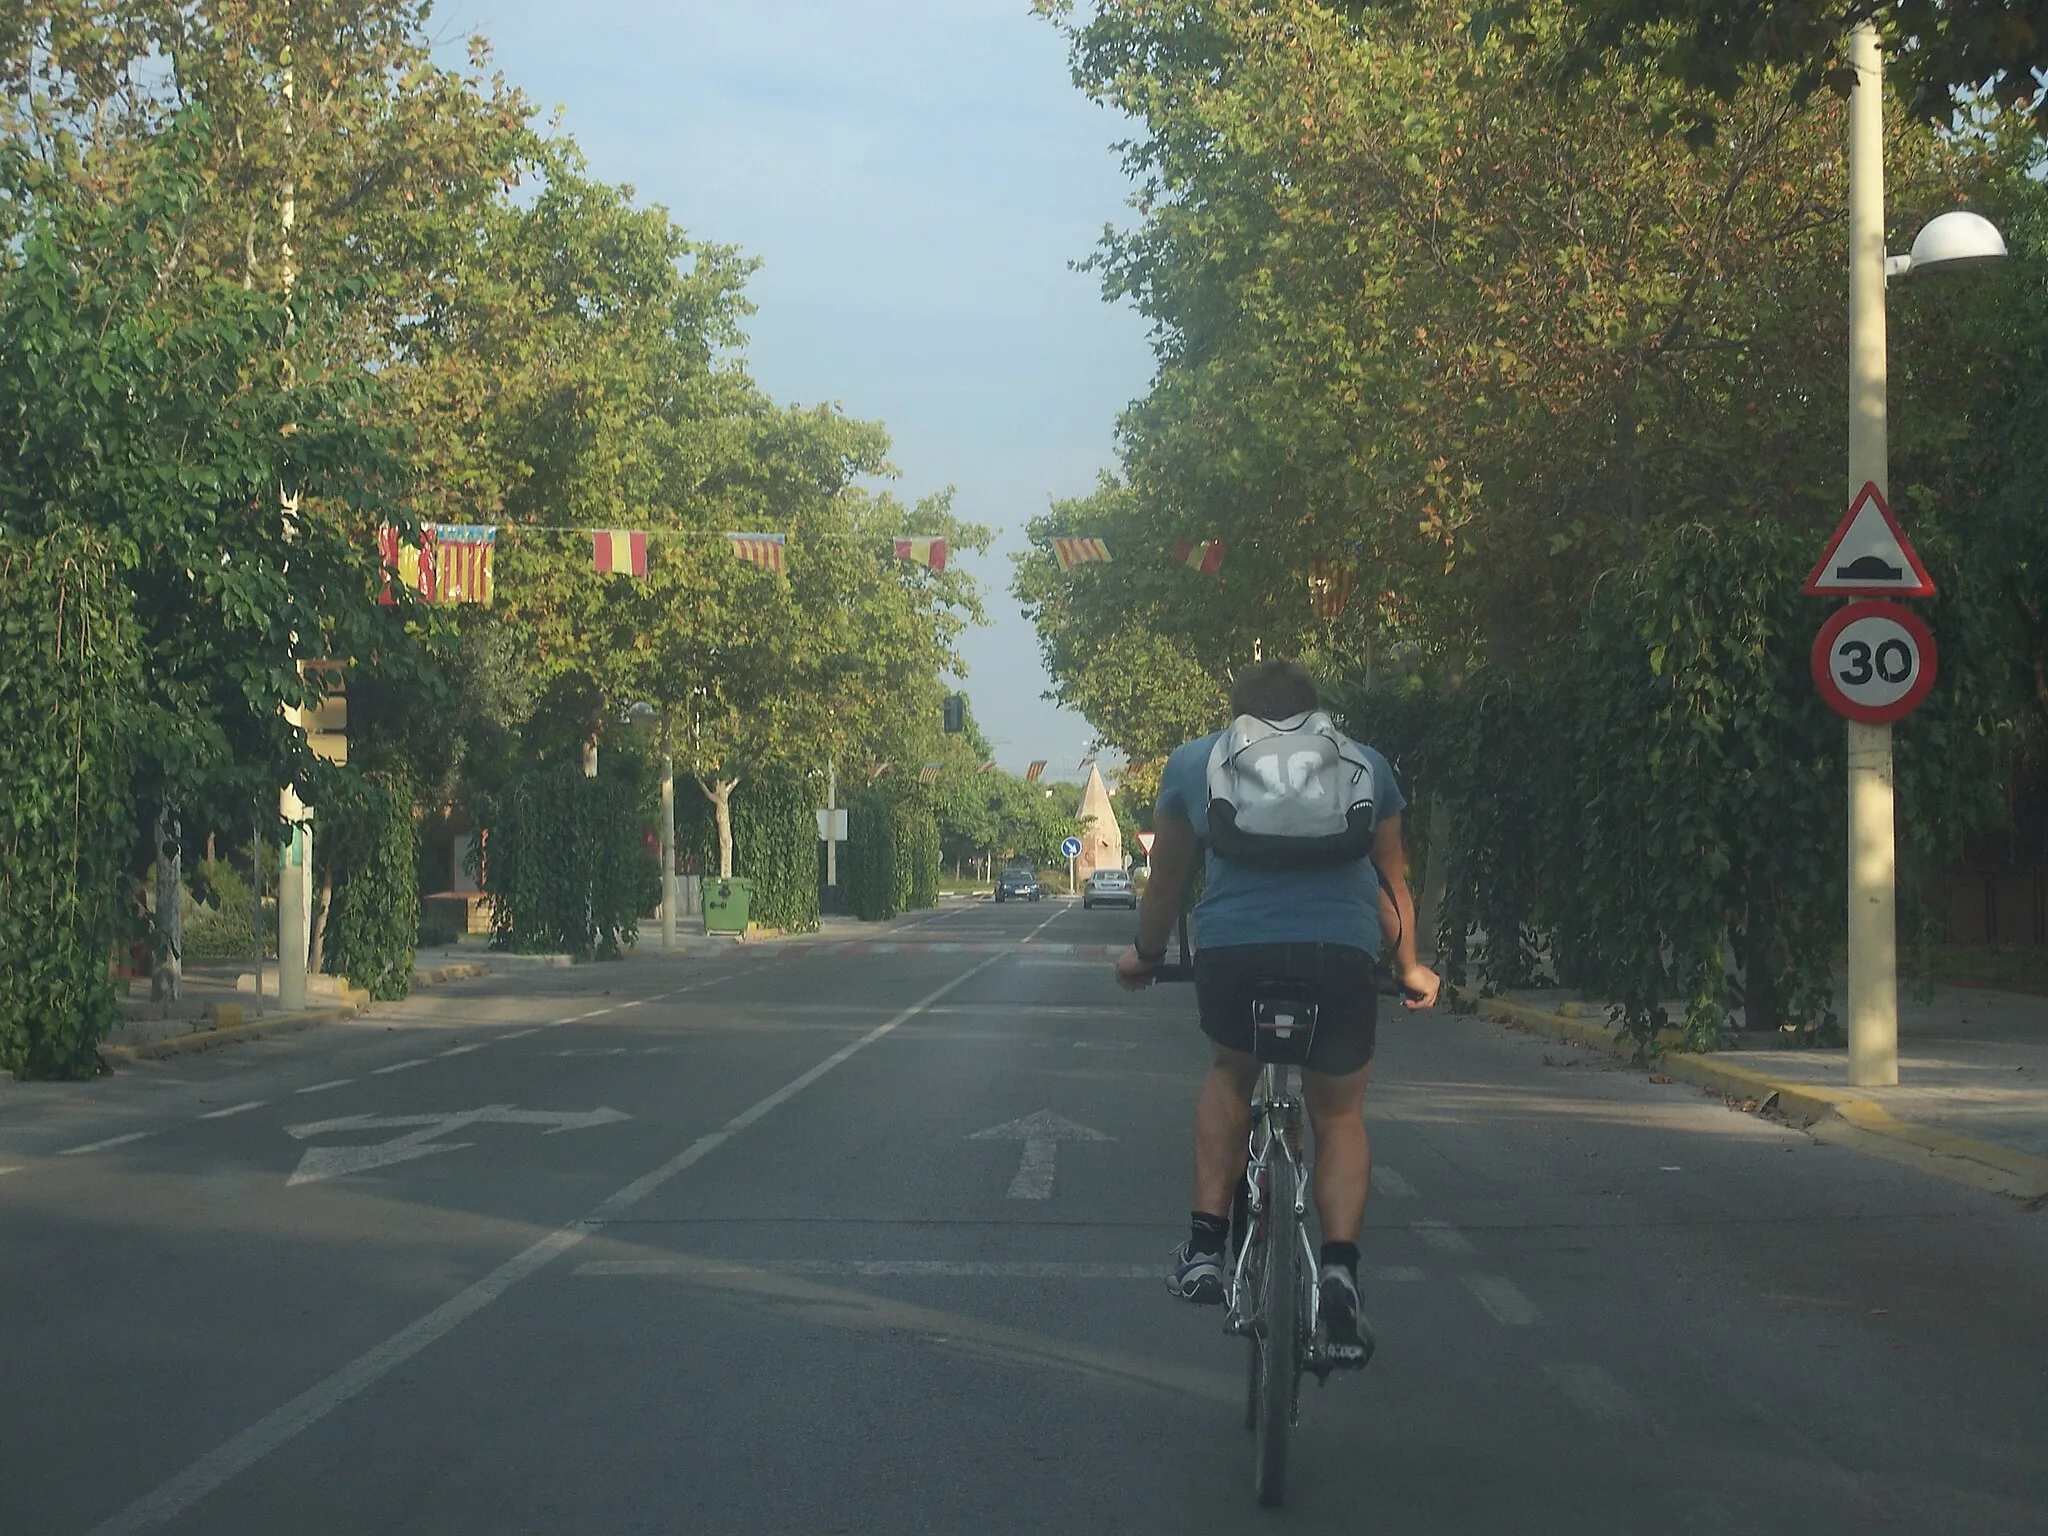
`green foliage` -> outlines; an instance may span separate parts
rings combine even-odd
[[[735,873],[753,879],[754,893],[750,922],[792,933],[813,932],[819,927],[818,844],[812,790],[802,781],[761,776],[738,789],[734,799]]]
[[[865,921],[884,921],[901,911],[896,843],[897,822],[892,804],[879,792],[870,790],[855,792],[847,801],[848,838],[840,853],[839,868],[841,902],[847,913]]]
[[[616,958],[621,948],[637,942],[638,918],[650,886],[642,831],[648,816],[648,787],[640,772],[613,770],[589,780],[575,764],[536,765],[513,778],[506,792],[477,806],[476,823],[484,830],[483,887],[492,899],[495,948],[525,953],[567,952],[579,960]]]
[[[408,786],[393,777],[381,776],[367,780],[352,805],[332,807],[321,822],[330,850],[339,841],[337,888],[325,954],[326,967],[379,1000],[403,998],[410,990],[415,949],[421,930],[417,866],[417,830]]]
[[[896,908],[901,911],[924,910],[937,906],[941,851],[937,819],[928,807],[915,801],[906,801],[894,807],[894,892]]]
[[[142,689],[128,598],[107,542],[80,528],[63,528],[37,539],[0,538],[0,763],[0,996],[0,1068],[19,1078],[91,1076],[100,1068],[95,1048],[117,1017],[108,963],[120,928],[137,700]]]

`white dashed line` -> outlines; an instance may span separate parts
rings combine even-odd
[[[1418,1266],[1375,1266],[1368,1271],[1368,1278],[1374,1281],[1384,1283],[1421,1283],[1425,1278],[1425,1272]]]
[[[1581,1364],[1550,1364],[1543,1367],[1545,1374],[1569,1400],[1585,1411],[1599,1417],[1618,1422],[1646,1422],[1646,1415],[1625,1388],[1607,1372],[1598,1366]]]
[[[144,1131],[118,1136],[60,1151],[59,1156],[75,1156],[88,1154],[132,1143],[147,1138],[155,1133]]]
[[[428,1064],[428,1058],[418,1058],[388,1065],[373,1070],[371,1075],[388,1075]]]
[[[547,1026],[536,1026],[497,1037],[501,1041],[508,1041],[520,1039],[540,1032],[541,1028]]]
[[[1527,1326],[1541,1321],[1541,1314],[1532,1302],[1510,1281],[1504,1278],[1484,1275],[1466,1275],[1463,1282],[1496,1321],[1505,1326]]]
[[[1112,1264],[1108,1263],[905,1260],[724,1260],[674,1259],[595,1261],[578,1266],[574,1274],[590,1276],[653,1276],[758,1272],[819,1276],[1055,1279],[1156,1280],[1163,1271],[1159,1264]]]
[[[13,1165],[9,1166],[0,1167],[0,1176],[4,1176],[22,1171],[23,1165]]]
[[[1423,1243],[1438,1252],[1448,1254],[1469,1254],[1475,1251],[1468,1239],[1454,1227],[1441,1221],[1425,1219],[1413,1223],[1411,1229]]]
[[[351,1083],[356,1080],[352,1078],[342,1078],[300,1088],[294,1091],[299,1094],[309,1094],[323,1092]]]
[[[228,1118],[263,1106],[267,1101],[259,1101],[247,1102],[198,1116],[198,1120],[216,1120]]]
[[[1416,1188],[1397,1172],[1382,1166],[1375,1166],[1372,1171],[1372,1184],[1374,1192],[1388,1198],[1413,1198],[1417,1193]]]
[[[480,1050],[484,1047],[480,1042],[450,1048],[437,1053],[440,1058],[454,1057]]]

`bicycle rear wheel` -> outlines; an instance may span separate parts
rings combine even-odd
[[[1295,1211],[1297,1168],[1281,1148],[1275,1148],[1270,1161],[1260,1281],[1263,1294],[1259,1311],[1263,1327],[1254,1341],[1256,1351],[1255,1430],[1255,1489],[1259,1504],[1276,1507],[1283,1501],[1288,1439],[1299,1361],[1300,1288],[1298,1247],[1300,1218]]]

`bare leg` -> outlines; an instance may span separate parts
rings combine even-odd
[[[1315,1146],[1313,1177],[1314,1191],[1324,1242],[1357,1243],[1370,1186],[1371,1151],[1362,1115],[1363,1096],[1371,1075],[1371,1064],[1355,1073],[1338,1077],[1303,1071],[1303,1095],[1314,1128]]]
[[[1194,1209],[1227,1219],[1238,1182],[1242,1179],[1247,1159],[1251,1117],[1250,1102],[1259,1066],[1250,1054],[1215,1046],[1214,1059],[1203,1086],[1197,1109]]]

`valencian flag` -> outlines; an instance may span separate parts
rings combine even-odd
[[[1110,558],[1106,545],[1100,538],[1075,537],[1055,537],[1052,541],[1054,552],[1062,572],[1069,572],[1078,564],[1093,562],[1108,562]]]
[[[877,780],[891,769],[891,764],[885,762],[876,765],[871,769],[869,777],[871,783]]]
[[[1341,615],[1356,583],[1356,575],[1349,563],[1336,556],[1314,556],[1309,562],[1308,585],[1312,603],[1317,616],[1326,619],[1335,619]]]
[[[1025,777],[1028,782],[1037,782],[1040,778],[1048,765],[1047,760],[1035,760],[1029,764]]]
[[[992,760],[980,764],[975,771],[978,774],[985,774],[996,770],[998,764]]]
[[[1175,562],[1206,575],[1219,573],[1226,543],[1220,538],[1193,543],[1185,540],[1177,541],[1175,548]]]
[[[496,529],[490,526],[432,524],[422,525],[422,544],[418,547],[402,544],[396,527],[379,528],[380,554],[388,572],[380,603],[392,604],[390,572],[396,574],[398,582],[431,603],[491,603],[493,594],[492,562]]]
[[[601,530],[593,532],[593,563],[595,571],[601,574],[626,574],[635,578],[645,578],[648,568],[648,536],[644,531]]]
[[[923,565],[936,572],[943,572],[947,565],[948,546],[946,538],[932,537],[896,537],[894,541],[894,557],[898,560]]]
[[[933,783],[939,775],[943,766],[941,761],[928,761],[922,765],[919,777],[919,783]]]
[[[785,535],[776,533],[728,532],[726,536],[736,554],[742,559],[771,572],[783,572]]]

